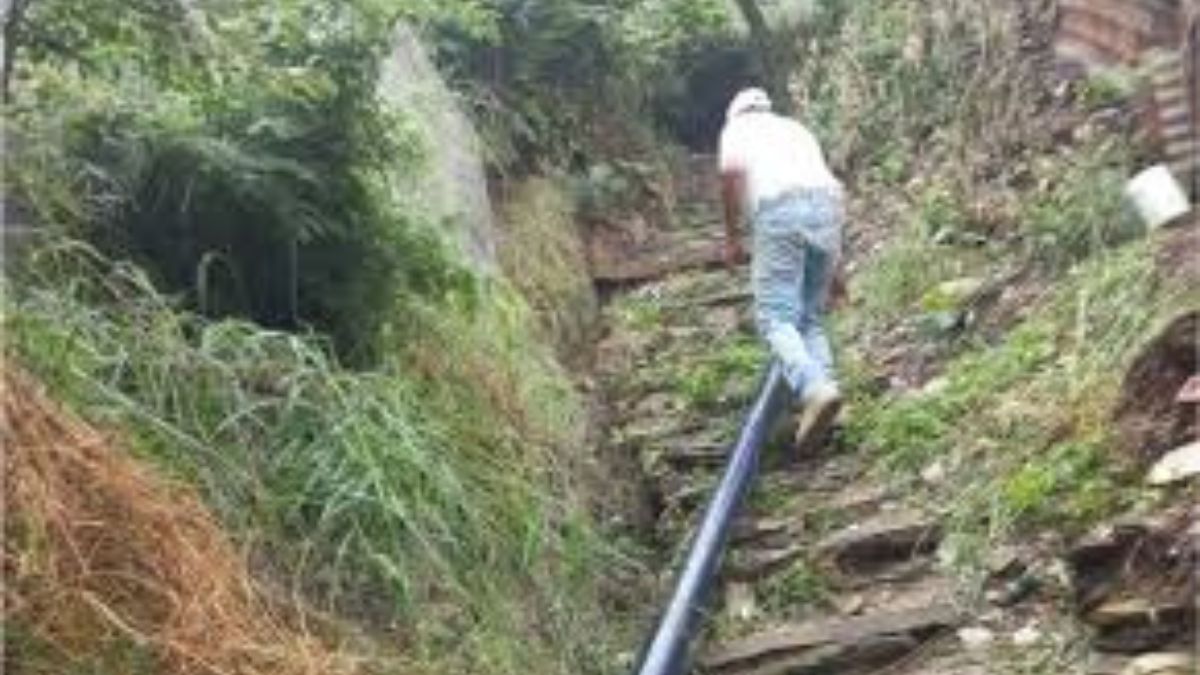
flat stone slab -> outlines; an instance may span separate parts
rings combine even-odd
[[[883,512],[865,521],[853,524],[834,533],[819,543],[817,549],[820,555],[831,558],[842,571],[863,573],[872,572],[933,552],[941,540],[941,527],[934,521],[914,512],[898,511],[894,512]]]
[[[829,618],[781,627],[719,646],[699,662],[706,672],[801,673],[830,672],[830,669],[881,665],[909,653],[932,635],[959,623],[960,611],[951,604],[942,603],[920,608],[844,618]]]
[[[1193,633],[1195,620],[1195,610],[1188,597],[1181,597],[1175,600],[1155,602],[1141,598],[1107,601],[1085,615],[1084,620],[1098,629],[1094,640],[1094,647],[1101,652],[1135,654],[1154,649],[1159,649],[1183,640]]]
[[[1195,655],[1182,652],[1147,653],[1137,657],[1128,665],[1122,675],[1190,675],[1195,672],[1196,662]]]
[[[730,441],[725,434],[716,429],[703,429],[681,435],[662,438],[642,450],[653,458],[655,463],[663,463],[674,470],[688,471],[703,468],[719,467],[725,464],[730,454]]]
[[[718,237],[692,233],[656,232],[644,237],[635,237],[623,232],[609,230],[595,232],[589,239],[587,250],[592,278],[599,283],[625,284],[652,281],[684,270],[720,266],[722,262]]]
[[[867,614],[879,612],[897,612],[920,611],[924,608],[942,605],[952,605],[955,595],[955,584],[952,579],[941,576],[928,576],[904,582],[879,584],[853,591],[863,598],[863,609],[858,613]]]
[[[1117,656],[1106,654],[1093,654],[1087,664],[1086,675],[1193,675],[1195,662],[1194,657],[1190,652],[1182,651],[1148,653],[1137,656]]]
[[[793,528],[795,524],[794,520],[783,518],[742,518],[734,521],[730,535],[730,546],[739,546],[753,544],[771,538],[789,533]]]
[[[1085,615],[1085,620],[1092,625],[1103,628],[1112,628],[1124,625],[1161,623],[1186,613],[1190,605],[1186,598],[1181,598],[1174,602],[1156,603],[1140,598],[1119,600],[1106,602]]]
[[[890,493],[886,487],[880,484],[868,483],[852,483],[834,495],[828,503],[828,507],[833,510],[844,513],[849,513],[855,516],[863,516],[876,509],[879,505],[890,497]]]
[[[652,444],[676,437],[683,437],[703,431],[705,427],[703,420],[689,420],[681,421],[677,417],[665,419],[656,418],[645,420],[639,420],[634,424],[618,429],[614,436],[616,443],[625,447]]]
[[[716,292],[701,296],[687,299],[678,302],[664,303],[663,307],[666,312],[685,308],[697,307],[706,308],[732,304],[746,303],[752,300],[753,295],[749,287],[740,287],[735,289]]]
[[[710,443],[664,448],[660,455],[661,459],[676,469],[687,470],[702,468],[713,468],[723,466],[727,461],[730,455],[727,445],[718,443]]]
[[[735,553],[726,567],[725,575],[730,579],[745,582],[757,581],[770,575],[802,557],[807,547],[803,543],[797,542],[781,547],[758,549]]]
[[[919,648],[920,643],[908,635],[889,635],[871,638],[851,645],[828,644],[802,653],[771,661],[749,668],[737,668],[736,675],[859,675],[870,675],[900,662]]]

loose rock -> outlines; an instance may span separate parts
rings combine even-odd
[[[760,614],[753,588],[750,584],[734,582],[726,586],[725,599],[726,612],[737,621],[751,621]]]
[[[1036,627],[1036,623],[1030,623],[1015,632],[1012,636],[1012,642],[1014,646],[1023,648],[1032,646],[1037,643],[1042,639],[1043,635],[1042,631]]]
[[[866,521],[853,525],[833,534],[818,545],[818,551],[834,560],[839,569],[850,572],[875,572],[892,565],[908,562],[917,556],[930,553],[937,547],[941,537],[940,527],[936,523],[910,512],[884,512]]]
[[[1191,675],[1194,671],[1195,662],[1194,657],[1184,653],[1155,653],[1141,656],[1135,659],[1123,670],[1121,675]]]
[[[956,624],[960,616],[957,609],[947,603],[913,610],[856,617],[818,620],[784,627],[751,636],[719,647],[710,655],[700,661],[706,672],[727,673],[784,661],[789,662],[786,670],[771,668],[778,672],[835,672],[832,668],[861,667],[868,664],[875,665],[898,658],[916,648],[920,642],[940,630]]]
[[[1200,476],[1200,441],[1189,444],[1169,452],[1164,456],[1153,466],[1148,475],[1147,482],[1152,485],[1161,486],[1184,481],[1195,477]]]
[[[962,628],[957,633],[960,640],[966,649],[973,651],[980,651],[989,647],[994,641],[995,636],[994,632],[986,628],[974,626]]]

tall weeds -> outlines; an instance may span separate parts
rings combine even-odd
[[[361,670],[305,630],[303,613],[285,601],[266,599],[249,574],[245,558],[235,549],[192,489],[158,476],[124,452],[118,440],[98,431],[49,400],[35,383],[8,363],[0,373],[4,412],[0,425],[6,449],[4,509],[7,528],[5,540],[5,666],[33,675],[59,675],[105,672],[184,675],[348,675]]]
[[[590,528],[579,489],[568,480],[579,416],[571,390],[522,333],[521,306],[499,290],[484,292],[491,309],[475,313],[411,306],[402,356],[378,372],[346,372],[313,338],[274,332],[236,321],[213,322],[181,310],[155,291],[138,268],[108,262],[84,246],[67,244],[47,248],[33,258],[28,278],[12,291],[5,322],[10,351],[66,398],[97,419],[133,430],[135,451],[198,485],[222,521],[252,550],[271,579],[325,606],[382,628],[398,620],[428,658],[450,659],[461,672],[592,672],[607,658],[598,590],[604,568],[616,560]]]

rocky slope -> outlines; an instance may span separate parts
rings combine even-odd
[[[980,673],[1183,673],[1181,658],[1155,652],[1186,654],[1195,617],[1181,572],[1187,566],[1187,508],[1168,509],[1153,519],[1112,524],[1066,550],[1037,537],[988,552],[972,575],[945,564],[940,545],[948,527],[939,518],[943,506],[902,491],[877,470],[870,454],[835,437],[819,456],[797,458],[785,442],[766,449],[762,473],[735,527],[721,573],[720,592],[697,650],[696,670],[713,674],[888,673],[962,675]],[[652,495],[649,528],[662,551],[662,597],[724,461],[766,356],[754,336],[746,270],[695,267],[690,250],[683,246],[678,257],[656,248],[657,268],[624,281],[603,311],[606,334],[597,351],[597,376],[611,409],[608,450],[628,457],[641,471]],[[720,226],[711,217],[691,219],[684,234],[668,231],[660,240],[717,240]],[[706,183],[691,176],[679,191],[719,214],[707,193],[688,186]],[[703,157],[691,164],[704,170]]]

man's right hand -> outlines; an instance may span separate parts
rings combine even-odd
[[[726,267],[731,269],[747,262],[750,259],[740,241],[727,238],[724,243],[722,253]]]
[[[741,206],[745,177],[742,171],[723,170],[720,175],[720,180],[725,236],[722,254],[726,267],[731,269],[747,261],[748,257],[741,244],[741,235],[738,226],[742,218],[742,211]]]
[[[835,268],[830,283],[826,300],[826,309],[831,312],[839,309],[849,303],[849,293],[845,270],[842,264],[838,264]]]

